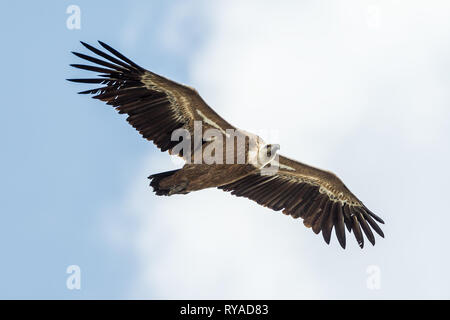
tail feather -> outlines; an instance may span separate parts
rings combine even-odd
[[[170,191],[171,191],[170,188],[166,189],[161,189],[160,184],[161,180],[172,175],[181,169],[176,169],[178,170],[174,170],[155,174],[149,176],[148,179],[151,179],[150,186],[153,187],[153,191],[158,195],[169,195]]]

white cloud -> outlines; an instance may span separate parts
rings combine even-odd
[[[444,186],[436,167],[429,169],[429,176],[412,176],[411,171],[427,166],[429,159],[420,156],[420,152],[442,152],[439,143],[448,142],[449,130],[448,87],[450,66],[448,58],[450,25],[447,2],[434,2],[425,8],[417,1],[375,1],[296,1],[279,4],[257,1],[227,1],[207,10],[211,27],[208,39],[195,55],[191,65],[192,82],[208,103],[233,124],[247,130],[274,129],[278,131],[282,145],[281,153],[337,172],[362,200],[385,218],[387,239],[378,241],[377,246],[360,251],[351,239],[348,250],[343,251],[334,243],[329,247],[301,223],[240,198],[236,198],[217,190],[208,190],[182,196],[156,198],[151,192],[143,178],[151,171],[164,171],[171,163],[168,157],[154,156],[138,171],[118,206],[117,215],[136,222],[138,227],[128,234],[127,245],[136,254],[137,266],[136,280],[131,291],[131,297],[182,298],[337,298],[448,297],[446,267],[449,259],[441,260],[430,270],[427,261],[438,261],[444,241],[438,231],[449,219],[436,204],[426,205],[417,199],[445,198]],[[366,268],[370,265],[380,266],[383,290],[374,293],[366,288]],[[446,150],[437,161],[443,164],[450,158]],[[426,227],[428,221],[435,219],[443,223]],[[424,210],[432,217],[423,220]],[[416,270],[423,270],[417,279]],[[428,290],[431,281],[434,289]],[[424,184],[435,188],[423,188]]]
[[[131,297],[140,298],[249,298],[253,297],[268,298],[306,298],[316,295],[313,285],[315,274],[307,265],[298,260],[301,255],[291,253],[292,248],[300,253],[308,250],[301,238],[306,235],[299,231],[298,226],[281,214],[275,214],[267,209],[261,208],[244,199],[234,198],[220,190],[207,190],[184,196],[157,198],[152,194],[144,177],[148,172],[148,162],[162,168],[165,163],[157,163],[154,158],[147,160],[137,174],[137,178],[125,196],[125,202],[115,210],[114,217],[120,217],[119,225],[125,220],[138,220],[137,226],[128,229],[128,239],[124,239],[124,233],[111,233],[112,238],[122,235],[118,242],[125,242],[135,252],[138,264],[136,282],[132,285]],[[292,280],[302,279],[292,286]],[[116,227],[110,226],[111,230],[121,229]]]

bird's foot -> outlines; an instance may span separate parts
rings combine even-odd
[[[186,194],[189,192],[185,191],[187,186],[188,186],[188,182],[186,181],[187,182],[183,182],[180,184],[170,187],[170,189],[168,193],[169,196],[173,194]]]

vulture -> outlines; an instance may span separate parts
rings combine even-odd
[[[363,249],[365,237],[373,246],[375,242],[374,230],[379,236],[385,237],[378,223],[384,224],[383,220],[371,211],[353,194],[335,174],[301,163],[278,154],[279,145],[266,143],[259,137],[233,126],[215,112],[202,98],[194,88],[173,81],[143,68],[100,40],[101,50],[84,42],[80,43],[95,55],[71,52],[90,64],[70,64],[76,68],[96,73],[97,77],[66,80],[79,83],[96,84],[96,88],[78,92],[82,94],[91,94],[93,98],[103,101],[112,106],[121,114],[127,114],[126,120],[146,139],[153,142],[159,149],[181,157],[186,161],[181,169],[149,175],[150,185],[158,196],[168,196],[215,187],[239,197],[245,197],[275,211],[280,211],[294,218],[302,218],[304,225],[317,234],[321,233],[325,241],[329,245],[333,228],[340,246],[346,248],[346,230],[353,234],[359,246]],[[223,160],[225,151],[227,161]]]

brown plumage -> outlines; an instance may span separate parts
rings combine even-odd
[[[373,230],[383,238],[384,234],[377,223],[384,223],[382,219],[373,213],[359,200],[348,189],[337,176],[332,173],[300,163],[277,154],[275,145],[265,144],[259,137],[233,127],[205,103],[196,90],[153,73],[139,66],[103,42],[99,42],[106,52],[82,42],[83,46],[103,59],[93,57],[79,53],[73,54],[96,65],[74,64],[70,66],[88,71],[99,73],[98,77],[83,79],[67,79],[70,81],[89,84],[97,84],[101,87],[80,92],[82,94],[94,94],[93,98],[101,100],[114,107],[122,114],[127,114],[127,121],[146,139],[153,142],[160,149],[183,157],[187,162],[182,169],[150,175],[150,184],[157,195],[185,194],[194,191],[212,187],[217,187],[234,195],[251,199],[259,204],[293,217],[302,218],[305,226],[312,229],[316,234],[321,232],[326,243],[330,242],[333,229],[340,245],[345,249],[346,243],[346,230],[353,233],[361,249],[364,245],[363,232],[370,243],[375,244]],[[243,146],[238,146],[232,155],[233,163],[208,163],[202,159],[199,163],[195,162],[196,157],[212,146],[216,138],[195,140],[188,140],[191,153],[185,154],[176,148],[180,140],[172,141],[172,133],[178,129],[184,129],[190,138],[194,135],[196,121],[201,123],[203,131],[213,129],[219,132],[225,140],[230,137],[227,130],[231,130],[250,139],[257,139],[256,147],[246,140]],[[254,152],[266,151],[270,156],[266,162],[252,159],[251,153]],[[275,166],[277,170],[269,174],[264,170]],[[244,162],[238,163],[239,155],[244,155]],[[220,148],[226,149],[224,143]],[[214,149],[214,153],[220,149]]]

